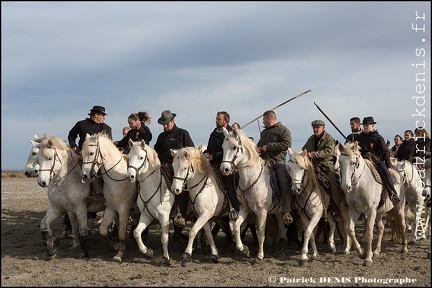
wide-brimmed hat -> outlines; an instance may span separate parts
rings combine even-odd
[[[311,122],[311,126],[313,127],[318,126],[325,126],[325,122],[321,120],[317,119],[319,120],[315,120]]]
[[[363,120],[362,125],[369,124],[374,124],[378,123],[374,121],[373,117],[369,116],[370,117],[365,117]]]
[[[161,113],[161,117],[158,119],[158,123],[162,125],[165,124],[166,124],[171,121],[176,117],[176,114],[171,112],[170,110],[166,110]]]
[[[94,112],[101,113],[105,115],[108,115],[105,112],[105,108],[102,106],[93,106],[93,107],[90,111],[90,113]]]

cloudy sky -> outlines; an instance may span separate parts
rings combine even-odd
[[[1,1],[1,8],[1,85],[1,142],[2,170],[23,170],[34,134],[56,136],[66,139],[69,131],[77,121],[85,118],[94,105],[103,105],[107,112],[106,123],[112,127],[115,140],[120,140],[123,126],[127,126],[127,118],[132,112],[146,111],[151,115],[153,139],[149,144],[154,145],[162,127],[157,121],[162,111],[168,109],[177,114],[176,125],[188,130],[196,145],[206,144],[215,124],[216,111],[226,110],[231,116],[231,121],[243,125],[282,103],[310,89],[308,93],[276,109],[277,119],[291,130],[294,150],[300,149],[312,133],[310,123],[317,118],[327,122],[327,131],[340,142],[344,139],[315,106],[315,101],[346,136],[350,133],[349,118],[373,116],[380,133],[393,144],[394,135],[416,127],[416,121],[426,120],[426,128],[430,133],[430,64],[431,2],[161,2],[17,2]],[[257,141],[262,124],[262,117],[243,129]]]

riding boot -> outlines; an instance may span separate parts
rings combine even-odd
[[[333,209],[333,215],[335,219],[335,221],[341,221],[341,205],[344,205],[344,201],[343,197],[342,197],[336,181],[336,174],[334,170],[329,169],[326,175],[327,175],[328,179],[330,196],[333,201],[332,205],[331,205]]]
[[[234,181],[234,175],[229,175],[227,176],[222,176],[222,177],[226,191],[227,189],[227,194],[232,207],[231,206],[229,216],[230,220],[234,220],[238,218],[239,206],[239,202],[237,198],[236,191],[236,189]]]
[[[400,202],[397,191],[394,187],[390,174],[387,168],[384,163],[385,162],[378,162],[377,166],[379,173],[380,174],[386,188],[390,201],[395,205]]]
[[[275,171],[278,181],[280,189],[281,200],[282,204],[283,219],[284,223],[288,225],[292,223],[294,219],[293,218],[291,214],[291,201],[290,178],[287,172],[285,165],[282,163],[277,163],[278,164],[276,167]]]

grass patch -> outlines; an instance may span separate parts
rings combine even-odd
[[[26,177],[24,173],[24,171],[1,171],[1,178],[13,177],[16,178],[24,178]]]

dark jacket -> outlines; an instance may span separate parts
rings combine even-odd
[[[261,147],[267,145],[267,152],[261,152],[260,156],[264,159],[267,160],[268,157],[275,159],[277,162],[281,163],[286,164],[286,157],[288,148],[291,148],[292,141],[291,136],[290,130],[279,122],[276,123],[276,124],[268,128],[265,128],[261,133],[259,142],[257,143],[257,147]]]
[[[159,134],[158,138],[154,147],[162,164],[172,164],[173,160],[170,149],[180,149],[184,147],[195,147],[195,146],[187,130],[178,127],[174,124],[173,128],[169,131],[165,131]]]
[[[360,135],[361,131],[359,132],[354,132],[350,134],[346,137],[346,139],[345,143],[350,142],[358,141],[359,133]]]
[[[374,132],[367,133],[361,132],[358,139],[359,145],[361,149],[360,151],[362,155],[367,152],[370,152],[380,158],[380,160],[384,162],[387,168],[391,168],[390,155],[389,150],[386,145],[384,138],[377,132],[373,131]]]
[[[210,135],[208,142],[207,149],[203,152],[212,155],[212,159],[211,163],[214,164],[218,164],[222,162],[223,156],[223,150],[222,145],[225,138],[223,131],[219,131],[216,127]],[[228,125],[226,128],[228,131],[232,131],[232,127]]]
[[[414,138],[412,138],[408,140],[404,140],[399,147],[399,148],[396,153],[395,156],[399,161],[402,160],[407,160],[413,163],[415,159],[416,151],[416,143]]]
[[[307,152],[314,152],[314,156],[312,159],[312,163],[314,167],[324,166],[329,169],[334,171],[334,166],[336,157],[334,152],[335,150],[335,142],[333,137],[328,133],[324,130],[323,134],[319,137],[312,135],[310,136],[305,144],[302,148],[302,150],[307,149]]]
[[[69,132],[68,137],[68,143],[71,148],[77,147],[81,150],[87,133],[90,135],[96,134],[104,131],[111,140],[112,138],[112,130],[110,126],[105,123],[98,124],[89,118],[78,121],[74,126]],[[75,141],[78,135],[80,137],[78,146],[76,145]]]
[[[129,143],[129,139],[130,139],[135,142],[138,141],[144,140],[147,145],[149,144],[149,143],[152,139],[152,134],[148,126],[145,125],[144,122],[141,122],[141,127],[138,129],[133,129],[129,130],[126,136],[121,140],[117,143],[117,147],[121,148],[125,148],[128,147]]]

